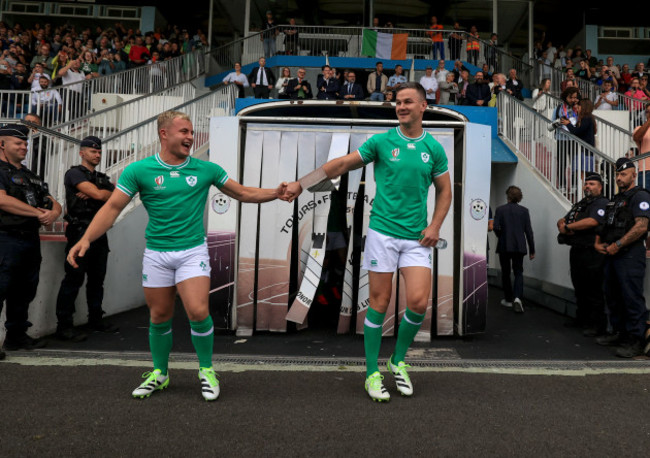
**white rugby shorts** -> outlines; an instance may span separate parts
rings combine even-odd
[[[143,287],[156,288],[174,286],[179,283],[190,278],[205,276],[210,277],[211,270],[207,242],[187,250],[175,251],[166,251],[164,252],[145,249],[143,260],[142,281]]]
[[[416,240],[399,239],[385,235],[368,228],[365,244],[363,268],[369,271],[378,272],[394,272],[397,268],[408,267],[425,267],[431,269],[433,256],[431,247],[424,247]]]

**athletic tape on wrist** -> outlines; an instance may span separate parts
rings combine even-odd
[[[302,188],[307,190],[310,192],[328,192],[336,189],[339,182],[338,178],[334,180],[329,179],[323,167],[320,167],[299,179],[300,184]]]

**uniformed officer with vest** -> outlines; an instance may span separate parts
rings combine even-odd
[[[592,337],[606,334],[608,326],[605,309],[604,293],[602,289],[605,255],[596,251],[594,245],[597,227],[604,222],[605,210],[608,200],[602,195],[603,189],[603,183],[601,175],[591,171],[586,176],[583,187],[584,198],[573,206],[567,214],[557,222],[559,243],[570,245],[570,273],[575,292],[577,309],[574,324],[584,329],[584,335]]]
[[[86,293],[88,308],[88,328],[95,331],[116,333],[116,327],[104,321],[102,317],[103,287],[109,250],[108,240],[105,234],[91,244],[90,248],[79,264],[77,269],[64,261],[65,273],[57,298],[56,311],[58,323],[56,335],[59,339],[78,342],[87,339],[87,334],[73,325],[73,317],[75,310],[75,301],[86,276],[87,276]],[[107,175],[96,170],[101,161],[102,147],[100,138],[89,136],[82,140],[80,149],[81,165],[71,167],[65,174],[64,183],[66,194],[66,214],[64,218],[68,223],[66,229],[66,254],[80,239],[95,215],[112,194],[115,187],[110,181]]]
[[[8,124],[0,128],[0,313],[6,300],[7,308],[5,326],[6,330],[5,349],[12,350],[40,348],[45,345],[43,341],[31,338],[25,331],[32,325],[28,320],[28,308],[37,291],[41,259],[39,227],[53,224],[61,214],[61,207],[50,194],[46,183],[39,177],[21,164],[27,153],[28,127],[16,124]]]
[[[596,251],[606,255],[605,272],[605,293],[613,334],[597,338],[598,344],[618,346],[617,356],[630,358],[641,355],[645,352],[645,336],[648,314],[646,307],[643,288],[646,263],[646,249],[645,244],[650,216],[650,193],[636,185],[637,172],[633,162],[626,158],[619,158],[616,163],[616,183],[619,191],[606,206],[604,225],[600,225],[595,244]]]

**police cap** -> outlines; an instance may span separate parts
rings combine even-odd
[[[23,140],[28,140],[29,131],[29,127],[19,124],[6,124],[0,128],[0,137],[14,137]]]
[[[101,139],[95,136],[86,136],[81,142],[81,147],[87,147],[101,150],[102,148]]]
[[[634,162],[625,157],[621,157],[623,158],[619,158],[616,162],[616,172],[620,172],[626,169],[631,168],[635,168]]]
[[[603,184],[603,182],[602,178],[600,174],[595,172],[590,172],[586,174],[585,181],[597,181]]]

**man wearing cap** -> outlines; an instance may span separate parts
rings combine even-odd
[[[61,213],[61,207],[49,193],[46,183],[21,164],[27,153],[28,127],[16,124],[8,124],[0,129],[0,314],[5,300],[7,304],[5,328],[7,332],[4,346],[6,350],[32,349],[44,346],[44,342],[34,339],[27,335],[26,330],[32,325],[28,320],[28,306],[35,296],[38,284],[41,259],[39,229],[41,225],[48,226],[57,220]]]
[[[616,181],[619,191],[606,206],[604,224],[600,226],[595,242],[595,249],[606,256],[605,269],[605,294],[610,320],[614,333],[597,338],[598,344],[619,347],[616,352],[616,356],[629,358],[641,355],[646,351],[644,342],[648,316],[645,301],[643,287],[646,263],[646,248],[644,242],[647,235],[650,212],[650,194],[644,189],[635,185],[637,173],[633,162],[626,158],[619,158],[616,163]]]
[[[436,92],[438,89],[438,83],[436,78],[433,74],[433,70],[431,66],[427,66],[425,71],[425,75],[420,78],[420,83],[425,90],[426,96],[426,100],[428,105],[432,105],[436,103]]]
[[[594,245],[597,227],[604,222],[605,211],[608,201],[602,194],[603,190],[603,183],[600,174],[593,172],[589,172],[585,179],[583,187],[584,198],[574,205],[566,215],[557,221],[558,235],[558,243],[570,245],[570,273],[575,292],[577,309],[575,321],[570,323],[584,329],[584,336],[596,336],[605,335],[607,328],[604,294],[602,289],[605,255],[595,250]]]
[[[75,310],[75,301],[86,276],[87,276],[86,294],[88,309],[88,329],[95,331],[112,333],[117,331],[116,327],[103,321],[102,316],[103,287],[109,250],[108,240],[105,233],[91,244],[86,254],[79,262],[79,267],[75,268],[64,260],[65,275],[61,284],[56,303],[57,327],[56,335],[59,339],[77,342],[87,339],[87,333],[73,327],[73,317]],[[102,149],[101,139],[89,135],[82,140],[80,150],[81,164],[70,168],[65,174],[64,183],[66,194],[66,212],[65,219],[68,223],[66,229],[66,254],[81,238],[94,216],[111,196],[115,187],[110,181],[107,175],[96,170],[101,161]]]

